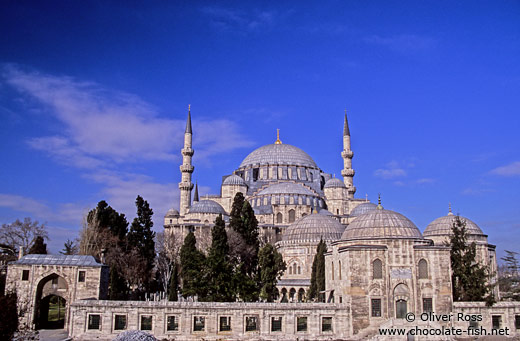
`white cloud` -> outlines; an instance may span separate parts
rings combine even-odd
[[[516,161],[504,166],[498,167],[490,171],[491,175],[492,174],[503,176],[520,176],[520,161]]]
[[[430,184],[435,182],[435,179],[431,178],[419,178],[421,179],[417,179],[416,182],[418,184]]]
[[[381,168],[374,171],[374,176],[379,177],[385,179],[392,179],[400,177],[404,177],[408,174],[407,173],[402,167],[401,168],[398,162],[394,160],[388,163],[385,168]]]
[[[256,31],[273,25],[276,18],[276,13],[272,11],[247,11],[249,12],[217,6],[207,6],[202,8],[201,7],[201,12],[209,17],[211,25],[217,29],[224,31],[234,30],[239,32],[250,31]]]

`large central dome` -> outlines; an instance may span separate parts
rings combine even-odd
[[[263,165],[290,165],[307,167],[312,168],[318,168],[315,162],[309,155],[299,148],[288,144],[269,144],[259,148],[250,153],[242,162],[238,168],[245,168]]]

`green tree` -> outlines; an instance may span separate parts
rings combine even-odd
[[[308,296],[310,301],[315,299],[321,302],[325,302],[325,298],[322,293],[325,289],[325,256],[324,256],[327,251],[327,247],[324,241],[320,240],[319,244],[318,244],[316,253],[313,260],[311,278],[311,282]]]
[[[178,270],[177,265],[178,264],[174,263],[170,266],[172,266],[172,274],[170,278],[170,281],[168,291],[168,300],[171,301],[178,301],[178,290],[179,286],[178,275]]]
[[[33,244],[30,249],[29,248],[28,254],[47,254],[47,246],[45,242],[44,243],[44,238],[41,236],[37,236]]]
[[[453,221],[452,234],[450,238],[450,245],[451,249],[450,253],[452,272],[452,279],[453,301],[486,301],[491,304],[494,298],[490,292],[491,287],[488,283],[489,273],[487,267],[480,265],[476,259],[476,246],[475,242],[468,244],[468,237],[466,227],[466,223],[457,215]]]
[[[272,302],[276,292],[276,284],[283,274],[286,269],[286,264],[283,260],[282,255],[269,243],[260,249],[259,254],[260,283],[261,281],[260,297],[268,302]]]
[[[142,276],[142,282],[145,288],[148,288],[150,282],[153,277],[152,272],[154,266],[155,254],[155,232],[152,231],[153,223],[152,219],[153,211],[149,206],[148,202],[138,195],[136,199],[137,217],[133,220],[129,233],[128,231],[127,240],[128,242],[127,249],[134,249],[140,257],[145,263],[145,270]]]
[[[206,296],[207,290],[206,284],[204,280],[204,275],[205,271],[204,267],[205,261],[205,257],[203,253],[196,248],[196,236],[190,231],[187,235],[181,248],[180,255],[182,286],[182,294],[185,296],[196,296],[203,298]]]
[[[234,291],[232,285],[232,267],[229,261],[229,249],[224,221],[221,214],[215,219],[215,224],[212,229],[212,242],[206,261],[206,266],[207,272],[206,277],[208,281],[208,295],[206,299],[209,301],[218,302],[229,302],[234,301]]]
[[[120,273],[119,269],[115,265],[110,268],[110,274],[109,297],[110,300],[121,300],[126,298],[126,291],[129,290],[125,280]]]
[[[231,260],[233,267],[233,285],[238,298],[243,301],[258,301],[260,285],[260,277],[258,271],[258,254],[259,250],[258,229],[258,224],[251,205],[244,198],[243,194],[239,192],[235,195],[230,216],[230,236],[229,240]]]
[[[502,266],[503,270],[499,277],[499,287],[502,294],[503,299],[508,300],[516,301],[520,301],[520,288],[519,263],[516,257],[518,253],[513,251],[505,250],[507,256],[500,258],[506,263]]]
[[[78,252],[78,247],[75,243],[75,242],[71,240],[67,240],[64,244],[64,247],[62,251],[60,251],[61,254],[66,255],[76,255]]]

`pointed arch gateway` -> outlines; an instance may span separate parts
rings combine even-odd
[[[34,312],[34,323],[37,329],[62,329],[66,325],[68,306],[69,302],[67,300],[69,292],[69,286],[64,278],[55,273],[53,273],[41,279],[38,283],[36,289]]]

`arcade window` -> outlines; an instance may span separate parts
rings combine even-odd
[[[245,320],[246,324],[245,329],[246,332],[258,331],[258,320],[257,316],[246,316]]]
[[[205,317],[203,316],[194,316],[194,318],[193,331],[197,332],[198,331],[204,331],[205,329]]]
[[[371,316],[374,317],[381,317],[381,299],[371,299]]]
[[[499,329],[501,325],[501,316],[499,315],[492,315],[492,329]]]
[[[282,316],[275,316],[271,317],[271,332],[281,332],[282,330]]]
[[[306,332],[307,330],[307,317],[305,316],[300,316],[298,317],[297,318],[297,327],[296,331],[299,332]]]
[[[176,316],[168,316],[167,319],[167,331],[178,331],[178,326],[179,328],[178,321],[178,317]]]
[[[100,329],[101,321],[101,316],[96,314],[89,314],[88,317],[88,324],[87,329],[92,330],[98,330]]]
[[[515,315],[515,329],[520,329],[520,315]]]
[[[333,331],[332,326],[332,317],[322,317],[322,332],[331,332]]]
[[[78,282],[85,282],[85,271],[79,271],[78,278]]]
[[[114,326],[114,330],[125,330],[126,328],[126,315],[115,315]]]
[[[23,270],[22,273],[22,281],[28,281],[29,279],[29,270]]]
[[[149,315],[142,315],[141,317],[141,321],[140,330],[142,330],[151,331],[152,329],[153,317]]]
[[[229,316],[220,316],[219,321],[219,331],[231,331],[231,317]]]
[[[433,312],[433,305],[432,298],[423,298],[423,312]]]

